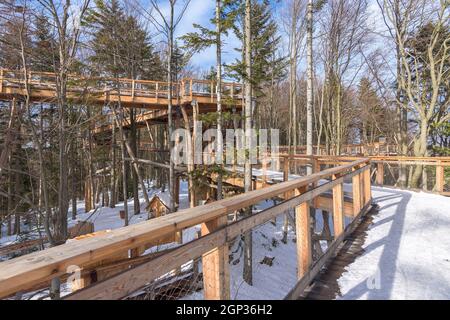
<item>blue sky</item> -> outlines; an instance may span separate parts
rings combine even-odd
[[[190,4],[182,20],[178,26],[176,32],[176,38],[190,32],[196,31],[193,25],[194,23],[199,24],[205,27],[211,28],[215,27],[210,23],[210,19],[215,15],[215,0],[191,0]],[[215,47],[211,47],[196,54],[192,58],[191,63],[195,66],[201,67],[203,69],[209,69],[209,67],[215,65],[216,58],[215,51]],[[237,56],[237,52],[233,49],[241,45],[240,43],[233,33],[230,33],[228,37],[223,39],[225,43],[223,50],[223,59],[224,63],[233,61]],[[164,13],[168,11],[168,6],[167,1],[161,0],[161,7]],[[179,4],[183,4],[183,0],[179,0]]]
[[[210,22],[211,17],[213,17],[215,9],[215,0],[191,0],[190,4],[185,14],[176,31],[176,38],[189,32],[196,31],[192,24],[196,23],[206,27],[212,28],[214,27]],[[196,67],[206,70],[215,65],[215,47],[211,47],[196,54],[192,58],[191,63]],[[385,29],[384,23],[380,15],[379,9],[375,0],[369,0],[369,4],[368,8],[369,18],[367,21],[367,25],[370,29],[375,30],[380,33],[383,33]],[[230,32],[229,36],[224,39],[225,43],[223,49],[223,62],[228,63],[233,61],[238,57],[238,53],[233,49],[241,45],[240,41]],[[168,13],[168,1],[164,0],[158,0],[164,13]],[[273,10],[276,10],[283,3],[277,0],[273,0]],[[278,13],[274,12],[275,21]],[[144,0],[142,4],[148,3],[148,0]],[[303,61],[300,61],[300,68],[301,70]],[[181,5],[184,0],[178,0]],[[379,43],[373,43],[374,47]],[[176,12],[180,10],[179,6]]]

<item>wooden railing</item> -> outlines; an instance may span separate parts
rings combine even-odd
[[[340,155],[353,156],[384,156],[397,155],[397,151],[398,149],[397,145],[392,144],[380,143],[376,142],[371,144],[355,144],[343,145],[341,148]],[[325,145],[319,145],[321,146],[313,145],[313,154],[318,155],[334,154],[335,152],[334,148],[327,149]],[[288,154],[295,149],[288,146],[279,146],[280,153]],[[306,146],[296,146],[294,154],[306,154]]]
[[[414,157],[392,156],[369,156],[372,166],[371,177],[374,183],[379,186],[386,186],[397,187],[398,178],[393,171],[398,170],[400,166],[407,167],[422,166],[432,168],[429,179],[433,186],[426,191],[433,191],[441,195],[450,196],[450,179],[445,177],[445,168],[450,168],[450,157]],[[349,156],[308,156],[300,154],[294,155],[281,154],[280,157],[291,164],[298,163],[304,164],[308,163],[313,166],[316,166],[316,170],[320,170],[321,166],[333,166],[345,164],[362,158],[359,157]]]
[[[297,242],[298,282],[286,298],[296,298],[313,279],[323,266],[337,251],[345,236],[353,230],[361,216],[367,211],[371,204],[370,159],[360,159],[350,163],[318,172],[308,176],[278,184],[194,208],[181,211],[134,225],[122,228],[94,237],[72,242],[0,263],[0,297],[6,297],[20,291],[25,291],[40,283],[65,275],[69,266],[75,265],[81,267],[103,260],[113,255],[151,243],[187,228],[202,224],[202,236],[198,239],[180,246],[156,258],[129,269],[107,279],[70,294],[66,299],[119,299],[127,296],[149,283],[188,262],[203,256],[202,267],[205,299],[230,299],[228,251],[230,241],[245,232],[268,221],[292,208],[295,208]],[[312,239],[310,224],[310,206],[315,198],[326,192],[332,192],[334,239],[323,256],[313,262],[311,249]],[[238,221],[229,223],[227,217],[237,211],[271,198],[290,194],[284,202]],[[352,223],[344,226],[344,199],[343,184],[351,178],[353,184],[353,208]]]
[[[163,99],[167,99],[169,90],[169,83],[162,81],[143,80],[120,78],[116,79],[112,78],[98,77],[86,77],[75,75],[69,75],[67,80],[69,85],[69,91],[94,95],[103,95],[98,98],[105,99],[109,96],[118,95],[131,98],[131,101],[136,98],[151,98],[157,103],[164,103]],[[172,89],[174,100],[179,98],[182,102],[197,99],[204,103],[214,103],[216,96],[216,84],[212,81],[208,81],[192,79],[183,79],[178,83],[174,83]],[[42,90],[56,91],[56,84],[57,78],[54,73],[29,71],[27,78],[31,88],[38,96]],[[0,69],[0,93],[7,93],[7,88],[23,89],[25,82],[25,76],[23,71],[19,71],[4,69]],[[224,102],[228,99],[232,99],[235,102],[242,99],[242,85],[237,83],[231,83],[223,82],[222,87]],[[15,93],[20,93],[20,91],[15,91]],[[142,99],[137,101],[142,103]]]

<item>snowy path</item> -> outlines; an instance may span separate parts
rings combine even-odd
[[[374,216],[374,220],[368,231],[368,235],[363,247],[366,252],[353,263],[346,267],[346,271],[338,281],[342,295],[339,299],[450,299],[450,199],[443,196],[390,189],[372,187],[374,200],[380,207],[380,213]]]

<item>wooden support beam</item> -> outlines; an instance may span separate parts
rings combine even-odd
[[[436,191],[440,193],[443,193],[444,191],[444,184],[445,180],[444,173],[444,167],[439,161],[439,165],[436,168]]]
[[[335,239],[343,233],[344,229],[344,199],[343,184],[337,184],[333,189],[333,219],[334,233]],[[339,177],[333,176],[333,181]]]
[[[204,299],[209,300],[230,300],[230,290],[229,259],[228,244],[216,248],[202,255],[202,266],[204,289]],[[202,224],[201,229],[202,237],[217,230],[227,225],[227,216],[223,216],[214,220]]]
[[[290,159],[290,157],[288,156],[286,157],[284,157],[283,170],[283,181],[285,182],[289,180]],[[285,199],[289,199],[291,194],[291,192],[286,192],[284,195]]]
[[[266,155],[264,155],[262,161],[262,184],[264,188],[267,184],[267,159]]]
[[[354,217],[358,215],[362,207],[361,198],[361,183],[360,174],[358,174],[352,177],[352,183],[353,203],[353,211]],[[357,169],[353,168],[353,172]]]
[[[297,248],[297,278],[300,279],[307,273],[312,262],[312,242],[311,238],[310,217],[310,210],[309,203],[305,201],[295,208],[296,222],[296,234],[297,238],[296,242]],[[296,196],[300,195],[308,190],[306,188],[302,188],[295,191]]]
[[[383,186],[384,180],[384,164],[381,162],[380,162],[378,163],[377,164],[376,181],[377,185],[382,186]]]
[[[370,165],[362,174],[364,178],[364,200],[363,205],[367,205],[366,204],[371,202],[372,198],[371,188],[371,184]]]
[[[333,210],[333,198],[331,194],[331,197],[330,197],[323,195],[318,195],[312,202],[315,209],[318,209],[330,212],[334,211]],[[344,194],[343,210],[344,216],[351,218],[354,216],[353,207],[353,203],[349,201],[345,201],[345,196]]]
[[[360,190],[361,200],[361,208],[363,207],[366,202],[365,195],[365,177],[363,172],[361,172],[359,176],[360,180],[360,184],[361,192]]]

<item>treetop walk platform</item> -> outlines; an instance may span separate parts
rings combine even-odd
[[[128,108],[141,108],[157,110],[168,108],[169,83],[162,81],[100,77],[87,77],[76,75],[69,75],[67,81],[68,85],[67,96],[69,102],[79,104],[94,104],[105,105],[109,103],[119,103]],[[57,77],[56,73],[30,71],[26,77],[23,71],[4,69],[0,68],[0,100],[10,100],[15,96],[23,96],[27,95],[26,84],[29,85],[31,102],[54,102],[57,97]],[[179,82],[174,83],[172,89],[173,96],[172,105],[189,104],[195,100],[198,104],[201,112],[205,110],[212,110],[217,104],[216,85],[213,81],[193,79],[184,79]],[[222,86],[222,102],[225,108],[227,105],[238,107],[242,106],[243,92],[241,84],[224,82]]]

